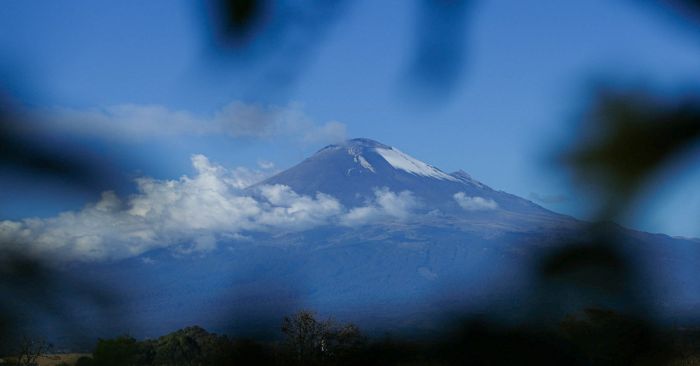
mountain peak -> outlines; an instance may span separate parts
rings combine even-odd
[[[345,145],[348,146],[357,146],[375,148],[379,147],[382,148],[392,148],[389,146],[381,143],[375,140],[374,140],[367,138],[353,138],[355,139],[350,139],[345,141]]]
[[[323,155],[331,153],[339,153],[343,154],[347,153],[362,169],[372,173],[376,172],[370,161],[380,159],[384,164],[388,164],[394,169],[399,170],[412,175],[442,180],[457,181],[458,179],[424,162],[410,156],[393,147],[381,143],[371,139],[363,138],[356,138],[347,140],[340,144],[329,145],[317,152],[315,156]]]
[[[277,184],[288,186],[297,193],[312,196],[320,192],[336,198],[344,205],[350,207],[362,206],[375,199],[377,190],[384,189],[397,193],[407,191],[419,201],[424,203],[423,209],[439,209],[442,213],[451,212],[457,214],[484,214],[497,211],[495,209],[522,212],[540,212],[544,210],[521,199],[497,192],[474,179],[465,172],[461,171],[449,174],[427,163],[417,159],[395,148],[367,138],[355,138],[340,143],[327,146],[295,166],[263,181],[258,185]],[[485,201],[490,205],[481,205]]]
[[[342,149],[346,149],[358,151],[361,151],[365,149],[380,148],[387,149],[391,149],[392,147],[371,139],[365,138],[352,138],[344,141],[340,143],[328,145],[317,152],[318,153],[325,151]]]

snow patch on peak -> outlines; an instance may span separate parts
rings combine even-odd
[[[359,161],[360,165],[365,168],[369,170],[374,173],[375,173],[375,171],[373,167],[362,155],[359,155],[355,157],[356,161],[360,160]]]
[[[443,180],[458,181],[458,179],[445,173],[434,167],[410,156],[402,152],[395,148],[392,147],[387,149],[383,148],[375,148],[376,152],[393,167],[397,169],[403,170],[411,174],[438,179]]]
[[[367,170],[371,171],[372,173],[376,173],[374,168],[361,154],[361,149],[358,148],[354,146],[347,149],[348,153],[348,154],[352,156],[355,163],[357,163],[361,166]]]

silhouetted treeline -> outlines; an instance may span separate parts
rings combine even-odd
[[[165,366],[272,365],[276,366],[307,365],[313,366],[372,365],[612,365],[700,365],[700,329],[680,329],[664,332],[655,332],[646,326],[644,321],[604,309],[588,309],[563,319],[556,327],[549,329],[528,326],[504,328],[485,323],[464,322],[438,338],[415,340],[389,337],[366,337],[354,324],[337,324],[330,320],[322,321],[312,312],[302,311],[284,319],[278,341],[263,341],[233,338],[208,332],[199,326],[188,327],[156,339],[137,340],[129,336],[98,340],[91,357],[81,357],[75,366]]]

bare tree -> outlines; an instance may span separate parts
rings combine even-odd
[[[46,354],[53,346],[42,339],[32,338],[24,335],[18,347],[17,364],[21,366],[37,366],[37,359],[41,356]]]

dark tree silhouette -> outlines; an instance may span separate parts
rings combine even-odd
[[[34,338],[27,336],[23,336],[17,351],[17,364],[20,366],[36,366],[38,358],[47,354],[52,349],[52,345],[42,339]]]

